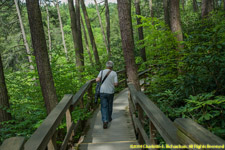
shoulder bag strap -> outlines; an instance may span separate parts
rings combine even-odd
[[[111,69],[106,75],[101,83],[102,84],[103,84],[105,80],[111,72]]]

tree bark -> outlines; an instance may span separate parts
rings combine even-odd
[[[83,31],[85,41],[86,47],[89,57],[90,62],[92,66],[94,65],[92,57],[89,46],[87,37],[85,28],[82,17],[81,18],[81,24]]]
[[[111,52],[110,47],[110,15],[109,11],[108,0],[105,0],[105,9],[106,23],[106,27],[107,39],[107,43],[108,45],[107,44],[109,52]],[[110,54],[111,56],[111,53]]]
[[[195,0],[193,0],[193,8],[194,12],[198,12],[198,8],[197,1]]]
[[[26,1],[28,16],[30,27],[32,41],[35,57],[38,71],[41,88],[48,114],[51,112],[56,105],[58,101],[57,100],[56,92],[53,79],[50,65],[48,56],[47,47],[43,26],[41,13],[39,5],[39,0],[26,0]]]
[[[80,0],[75,0],[75,2],[76,10],[75,8],[76,16],[77,28],[77,32],[79,39],[78,38],[79,46],[80,53],[82,64],[83,67],[84,65],[84,54],[83,49],[82,34],[81,30],[80,17],[81,19],[80,15],[81,17],[80,12]]]
[[[164,19],[166,24],[166,26],[167,24],[170,29],[170,24],[169,11],[169,0],[163,0],[164,12]]]
[[[94,55],[96,65],[100,67],[101,66],[99,57],[96,44],[95,41],[95,40],[92,30],[90,22],[86,8],[84,1],[85,0],[81,0],[81,5],[85,20],[87,28],[89,35],[89,37],[91,42],[92,48]]]
[[[25,32],[21,16],[18,4],[18,0],[14,0],[14,4],[15,3],[18,16],[20,24],[20,26],[23,38],[25,49],[26,47],[27,56],[28,54],[28,59],[30,66],[29,65],[30,69],[30,70],[34,70],[34,68],[32,64],[32,59],[30,55],[31,55],[31,54],[28,43],[27,41]]]
[[[179,6],[179,0],[170,0],[169,5],[170,3],[170,22],[171,30],[173,33],[177,33],[176,34],[177,41],[183,41],[183,37],[181,25],[180,15]],[[182,46],[179,42],[178,44],[178,49],[183,48],[183,44]]]
[[[47,22],[48,36],[48,42],[49,46],[48,44],[49,50],[49,59],[51,63],[51,57],[52,45],[51,38],[50,25],[49,12],[47,2],[45,2],[45,5],[47,17]]]
[[[140,0],[135,0],[136,15],[141,15],[140,4]],[[143,40],[144,39],[143,28],[144,27],[139,27],[138,30],[139,40]],[[140,50],[140,54],[143,61],[146,62],[146,56],[145,47],[144,47]],[[137,25],[140,25],[141,23],[141,19],[137,17],[136,20],[137,18]],[[143,42],[140,44],[145,44]]]
[[[66,45],[64,33],[62,21],[61,16],[60,10],[58,2],[58,0],[54,0],[56,1],[53,1],[55,6],[57,9],[58,16],[60,27],[62,37],[63,47],[64,45],[64,50],[67,60],[69,59],[68,56],[68,51]]]
[[[225,0],[223,2],[224,12],[225,10]]]
[[[82,57],[80,52],[83,47],[81,47],[81,45],[79,43],[80,39],[81,41],[82,39],[83,38],[79,37],[77,26],[76,14],[73,3],[73,0],[68,0],[69,12],[70,12],[71,24],[72,33],[74,44],[75,51],[76,57],[76,65],[77,67],[81,67],[83,66]]]
[[[185,10],[185,0],[182,0],[182,6],[184,12]]]
[[[1,57],[1,53],[0,55],[0,123],[4,121],[7,121],[11,119],[11,115],[12,114],[8,113],[6,109],[9,109],[9,98],[7,89],[5,81],[4,73],[3,69],[3,65]]]
[[[122,43],[123,52],[126,66],[126,70],[128,77],[128,82],[130,82],[134,84],[138,91],[140,88],[138,76],[137,71],[137,67],[135,63],[134,50],[134,46],[133,31],[132,27],[131,10],[131,0],[117,0],[118,7],[118,11],[120,28]]]
[[[152,0],[149,0],[149,7],[150,13],[150,17],[154,17],[154,13],[153,9]]]
[[[208,17],[209,13],[213,10],[213,0],[202,0],[202,6],[201,10],[202,8],[202,12],[201,16],[203,19]]]
[[[101,18],[99,10],[98,5],[96,0],[94,0],[96,7],[96,9],[99,20],[100,25],[103,38],[103,40],[105,44],[108,56],[108,60],[110,57],[110,50],[107,48],[109,47],[107,42],[104,30]]]

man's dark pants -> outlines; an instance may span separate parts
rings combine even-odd
[[[102,121],[104,122],[108,122],[112,120],[113,103],[114,94],[100,93],[101,107]]]

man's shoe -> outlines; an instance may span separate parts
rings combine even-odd
[[[107,129],[107,127],[108,123],[106,122],[104,122],[103,125],[103,129]]]
[[[109,122],[113,121],[111,120],[113,119],[109,119]]]

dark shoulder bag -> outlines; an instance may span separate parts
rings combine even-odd
[[[102,69],[101,74],[100,82],[98,82],[96,83],[95,96],[95,103],[99,102],[98,101],[99,96],[100,98],[100,90],[101,86],[104,82],[106,78],[107,78],[111,71],[111,70],[107,73],[103,80],[102,79],[103,71]]]

